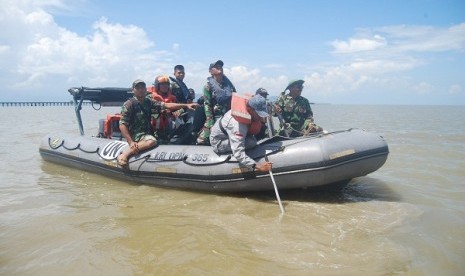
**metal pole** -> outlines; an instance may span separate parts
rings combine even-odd
[[[282,204],[279,194],[277,186],[273,175],[272,170],[269,170],[269,172],[274,188],[277,200],[278,200],[279,205],[281,212],[282,215],[283,213],[284,215],[285,211]],[[267,155],[265,155],[265,159],[268,163],[269,161]]]

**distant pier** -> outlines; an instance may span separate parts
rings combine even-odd
[[[75,102],[69,101],[67,102],[0,102],[0,106],[3,107],[37,107],[56,106],[73,106]],[[93,103],[87,101],[82,103],[82,105],[90,105]]]

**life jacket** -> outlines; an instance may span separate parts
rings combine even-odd
[[[252,96],[249,94],[241,95],[237,93],[233,93],[231,103],[231,116],[240,123],[245,124],[249,126],[248,130],[248,134],[256,135],[260,132],[262,124],[260,121],[256,121],[252,120],[252,116],[248,111],[248,104],[247,106],[248,101]]]
[[[226,113],[230,108],[231,104],[231,100],[232,94],[237,91],[236,90],[234,86],[231,82],[227,77],[223,75],[223,87],[212,77],[208,77],[207,80],[208,83],[211,88],[212,92],[212,99],[214,99],[214,101],[212,101],[223,107],[223,112]]]
[[[185,83],[173,77],[169,77],[169,79],[173,82],[177,84],[181,91],[178,92],[182,92],[181,93],[174,95],[177,99],[177,102],[182,103],[187,103],[187,102],[189,98],[189,91]]]
[[[119,123],[119,122],[121,118],[121,114],[108,114],[104,122],[104,137],[107,138],[111,139],[114,136],[120,136]],[[119,134],[117,135],[113,135],[117,133]]]
[[[156,88],[154,86],[150,86],[146,88],[148,89],[147,90],[148,94],[153,95],[155,92],[156,94]]]
[[[249,113],[247,109],[247,104],[248,100],[252,97],[249,95],[241,95],[237,93],[233,93],[231,103],[231,114],[238,122],[243,124],[250,125],[252,121],[251,115]]]
[[[167,129],[172,120],[173,117],[169,111],[170,110],[166,110],[162,113],[160,114],[156,114],[158,115],[154,117],[153,116],[151,121],[152,127],[156,130],[163,130]],[[156,90],[152,94],[153,99],[161,102],[168,103],[176,103],[177,101],[176,97],[169,92],[167,94],[163,95],[156,92]]]

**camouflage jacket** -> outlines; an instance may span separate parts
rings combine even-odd
[[[148,134],[153,136],[153,131],[151,125],[151,115],[159,113],[165,108],[164,103],[148,98],[144,98],[144,100],[141,104],[135,97],[126,101],[123,105],[121,109],[121,118],[119,124],[124,124],[128,127],[130,135],[134,141],[139,141],[142,136]]]
[[[230,93],[237,92],[234,86],[229,79],[225,76],[223,76],[223,81],[222,85],[217,82],[211,77],[208,78],[207,84],[203,87],[204,102],[204,106],[206,117],[205,127],[211,128],[216,120],[218,118],[225,114],[231,108],[230,103],[221,105],[217,102],[215,94],[220,91],[215,91],[215,84],[217,90],[222,90],[227,91]]]
[[[297,131],[301,131],[307,120],[307,124],[313,121],[313,113],[311,109],[309,101],[305,98],[301,96],[296,97],[295,99],[288,95],[281,95],[278,99],[275,104],[281,108],[281,113],[283,118],[285,122],[290,124],[291,128]]]

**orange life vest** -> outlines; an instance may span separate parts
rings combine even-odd
[[[231,108],[231,115],[240,123],[244,124],[249,125],[248,134],[255,135],[259,133],[261,129],[262,124],[260,121],[256,121],[252,120],[252,116],[248,111],[248,107],[247,102],[252,96],[249,94],[242,95],[238,93],[232,93]]]
[[[104,123],[104,137],[107,138],[112,138],[113,131],[114,132],[120,132],[119,127],[119,122],[121,118],[121,114],[108,114]]]
[[[170,111],[169,110],[165,110],[160,114],[159,115],[157,119],[153,118],[151,123],[154,129],[163,130],[167,128],[170,123],[173,116],[172,116]],[[177,101],[176,97],[169,92],[166,95],[158,94],[154,88],[152,94],[153,99],[161,102],[168,103],[176,103]]]

